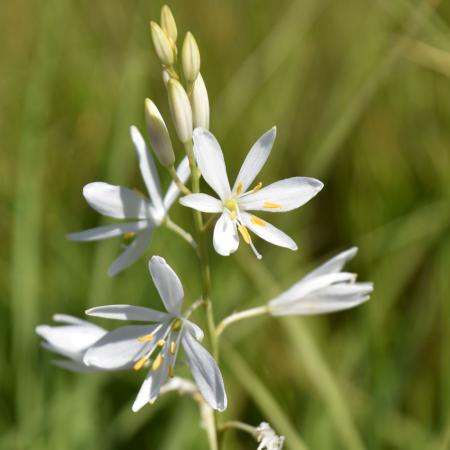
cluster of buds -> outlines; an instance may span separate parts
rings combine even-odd
[[[163,81],[167,90],[170,110],[174,127],[179,140],[184,144],[191,142],[193,129],[197,127],[209,128],[209,102],[207,90],[200,69],[201,63],[200,52],[196,40],[191,32],[187,32],[182,45],[181,58],[178,58],[178,50],[177,45],[178,31],[175,19],[169,7],[164,5],[161,11],[161,19],[160,24],[153,21],[150,24],[151,36],[156,54],[161,64]],[[147,99],[146,104],[146,118],[151,142],[155,152],[162,165],[168,167],[173,164],[173,149],[165,123],[155,104]]]

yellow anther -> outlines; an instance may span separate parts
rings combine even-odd
[[[172,378],[174,377],[174,367],[171,365],[169,365],[168,370],[169,377]]]
[[[179,331],[181,329],[182,325],[182,321],[180,319],[176,319],[172,324],[171,328],[172,328],[173,331]]]
[[[232,198],[228,200],[227,200],[224,205],[226,208],[232,212],[237,210],[238,206],[236,199]]]
[[[268,202],[264,202],[263,205],[264,208],[273,209],[281,208],[283,206],[280,204]]]
[[[242,193],[243,185],[240,181],[237,186],[237,191],[236,189],[237,195],[240,195]]]
[[[123,234],[123,239],[126,241],[132,240],[136,235],[136,233],[134,232],[127,232]]]
[[[161,354],[159,354],[153,363],[152,368],[153,371],[159,370],[158,369],[162,363],[164,358],[163,357]]]
[[[251,218],[251,222],[256,225],[264,227],[267,226],[267,222],[255,216],[252,216]]]
[[[252,189],[253,193],[259,192],[258,191],[262,188],[263,184],[261,181]]]
[[[175,355],[176,348],[176,344],[175,342],[171,342],[170,349],[170,353],[173,355]]]
[[[232,221],[236,219],[237,214],[236,211],[231,211],[230,216],[230,218]]]
[[[136,371],[140,370],[143,367],[147,360],[147,357],[145,356],[143,356],[134,364],[133,369]]]
[[[250,234],[249,233],[246,227],[242,225],[238,225],[238,229],[242,236],[244,240],[247,244],[250,244],[251,240]]]
[[[147,342],[153,340],[153,335],[151,334],[146,335],[142,336],[137,339],[140,342]]]
[[[164,339],[160,339],[157,343],[158,346],[163,347],[165,345],[166,341]]]

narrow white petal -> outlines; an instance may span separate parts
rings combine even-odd
[[[150,322],[160,322],[169,321],[172,316],[168,314],[150,308],[127,305],[108,305],[88,309],[85,313],[89,316],[99,317],[103,318],[119,320],[143,321]]]
[[[149,263],[149,270],[155,285],[168,312],[176,316],[179,316],[181,312],[181,307],[184,297],[184,293],[182,285],[177,275],[162,257],[158,256],[153,256]]]
[[[226,200],[230,195],[230,187],[226,170],[226,166],[221,148],[215,137],[207,130],[203,128],[196,128],[193,133],[194,151],[198,166],[204,179],[218,195],[221,200]]]
[[[353,247],[345,251],[344,251],[333,257],[309,273],[304,277],[304,280],[330,273],[338,272],[342,270],[343,266],[357,254],[358,249],[357,247]]]
[[[276,136],[276,127],[274,127],[262,135],[251,148],[240,170],[232,191],[235,193],[240,185],[240,192],[246,192],[248,188],[261,170],[269,156]]]
[[[161,325],[148,325],[144,326],[127,326],[116,329],[108,333],[88,349],[84,356],[83,361],[86,365],[104,369],[120,369],[132,366],[137,361],[144,355],[151,352],[157,345],[157,342],[164,331]],[[139,338],[153,333],[156,336],[150,341],[142,342]]]
[[[204,334],[201,328],[194,323],[186,319],[184,321],[184,326],[187,332],[188,332],[195,337],[197,341],[202,341],[204,337]]]
[[[160,211],[164,211],[159,178],[152,155],[148,150],[144,139],[136,127],[132,126],[130,129],[131,137],[138,157],[141,174],[148,191],[150,197],[155,208]]]
[[[121,271],[128,267],[136,261],[145,251],[150,241],[151,235],[154,227],[149,227],[139,233],[136,238],[132,241],[120,255],[111,265],[108,270],[108,275],[112,277],[116,275]]]
[[[144,406],[149,403],[151,387],[152,383],[152,373],[150,370],[141,386],[136,398],[132,406],[132,411],[137,412]]]
[[[182,197],[179,201],[182,205],[202,212],[209,213],[219,213],[223,211],[223,205],[221,201],[207,194],[200,193],[196,194],[192,194]]]
[[[127,188],[121,186],[117,186],[101,182],[94,182],[86,185],[83,189],[83,194],[86,200],[91,207],[103,215],[119,219],[150,219],[150,205],[146,198]]]
[[[56,322],[79,325],[86,325],[97,326],[87,321],[74,316],[69,315],[65,314],[53,314],[52,319]]]
[[[105,239],[118,236],[126,233],[133,232],[137,232],[147,227],[149,222],[145,220],[140,220],[140,221],[128,223],[120,223],[98,227],[79,232],[71,233],[67,235],[68,239],[76,241],[92,241]]]
[[[317,194],[323,188],[323,183],[313,178],[299,177],[292,177],[294,178],[285,179],[271,184],[259,190],[239,199],[239,206],[244,210],[261,210],[271,212],[286,212],[298,208],[307,202]]]
[[[102,369],[98,369],[91,367],[87,366],[82,362],[70,360],[52,360],[51,363],[56,366],[73,372],[80,373],[97,372]]]
[[[217,222],[214,229],[213,240],[214,247],[217,253],[223,256],[228,256],[232,253],[236,251],[239,245],[239,239],[235,223],[231,220],[228,213],[223,213]]]
[[[297,246],[295,242],[286,234],[266,221],[244,212],[242,212],[241,217],[244,223],[250,230],[263,239],[275,245],[276,245],[293,250],[297,250]]]
[[[222,376],[213,357],[209,354],[205,348],[192,337],[190,333],[184,333],[182,340],[182,344],[194,379],[197,385],[199,390],[206,401],[212,408],[221,411],[225,410],[227,406],[227,399]]]
[[[180,192],[175,182],[172,181],[168,189],[163,201],[165,211],[168,211],[178,196]],[[189,161],[186,155],[180,163],[177,169],[177,174],[180,179],[185,184],[190,175]]]

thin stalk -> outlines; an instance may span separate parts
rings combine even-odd
[[[202,297],[205,305],[207,325],[213,357],[217,360],[218,356],[218,349],[215,323],[212,304],[210,298],[210,268],[209,263],[208,250],[205,239],[202,212],[193,209],[194,222],[197,234],[198,252],[200,264],[202,291]],[[188,142],[184,144],[186,153],[188,157],[191,170],[192,193],[200,193],[200,173],[196,165],[193,150],[192,142]],[[208,439],[211,450],[219,450],[219,445],[217,435],[217,416],[215,412],[210,415],[208,422],[204,421],[207,428]]]
[[[191,194],[191,192],[179,177],[174,166],[173,165],[167,168],[170,174],[178,188],[183,194],[187,195]]]
[[[256,428],[252,426],[242,422],[238,421],[227,421],[229,422],[225,422],[220,428],[220,431],[224,431],[231,428],[237,429],[245,432],[252,435],[252,436],[256,438]]]
[[[242,320],[252,317],[269,313],[269,309],[267,305],[261,306],[234,313],[222,320],[219,324],[216,329],[216,337],[219,337],[228,326],[233,323]]]

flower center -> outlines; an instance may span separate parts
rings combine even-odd
[[[238,204],[237,200],[233,197],[232,197],[224,203],[224,206],[228,209],[229,209],[231,213],[236,213],[238,208]]]

